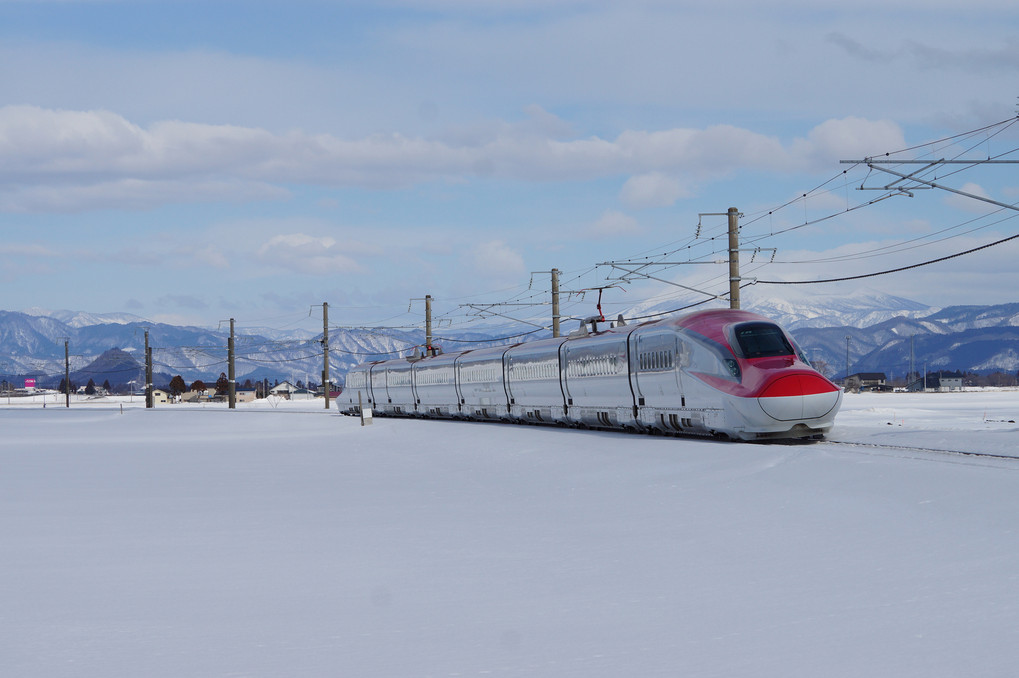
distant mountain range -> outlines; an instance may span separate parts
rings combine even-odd
[[[849,375],[861,372],[884,372],[888,378],[903,377],[909,372],[911,350],[914,371],[950,370],[987,374],[997,372],[1015,373],[1019,368],[1019,303],[982,306],[957,306],[938,308],[871,289],[862,289],[851,295],[835,296],[805,293],[792,288],[782,290],[782,296],[764,296],[755,288],[745,288],[742,293],[741,307],[773,319],[790,331],[812,361],[819,364],[830,377],[841,379],[846,373],[848,336]],[[632,307],[624,316],[637,317],[675,308],[675,302],[659,302]]]
[[[211,383],[228,370],[227,344],[230,330],[154,323],[126,314],[92,314],[57,310],[46,316],[37,308],[27,312],[0,311],[0,378],[19,384],[24,377],[35,377],[40,387],[55,387],[65,375],[65,340],[67,341],[72,384],[83,385],[91,378],[101,386],[107,379],[113,388],[142,382],[146,330],[153,355],[154,382],[160,386],[179,373],[189,384],[197,378]],[[320,383],[323,364],[322,336],[304,331],[247,331],[235,335],[235,376],[238,381],[265,379]],[[330,331],[330,378],[340,381],[349,368],[364,361],[405,355],[424,342],[424,332],[353,330]],[[482,333],[460,333],[456,337],[471,342],[485,342],[493,338]],[[114,358],[99,359],[109,349],[119,349]],[[125,354],[134,360],[134,366],[123,359]]]
[[[790,290],[781,296],[762,297],[753,289],[744,290],[742,307],[772,318],[790,330],[807,355],[834,379],[845,375],[848,339],[849,372],[884,372],[889,378],[904,376],[909,369],[911,350],[915,370],[957,370],[983,374],[1019,371],[1019,303],[988,306],[959,306],[936,308],[872,290],[862,290],[850,296],[807,295]],[[107,380],[114,386],[139,381],[147,329],[159,385],[180,373],[188,383],[196,379],[212,381],[227,370],[227,330],[152,323],[128,314],[99,314],[31,309],[24,312],[0,311],[0,376],[13,381],[32,376],[43,386],[55,386],[64,376],[64,340],[68,342],[73,383],[84,383],[91,377],[98,385]],[[304,331],[247,331],[236,336],[236,377],[239,381],[265,379],[320,382],[323,362],[321,338]],[[367,360],[403,355],[424,342],[423,332],[336,330],[330,332],[330,376],[340,380],[351,366]],[[446,345],[447,350],[508,342],[482,332],[454,333],[444,333],[467,343]],[[676,308],[676,302],[637,305],[622,315],[629,319]],[[97,359],[111,349],[121,349],[96,363]]]
[[[901,298],[866,290],[851,297],[838,298],[818,296],[802,299],[783,309],[772,301],[760,303],[760,312],[775,318],[787,326],[812,359],[819,358],[828,364],[831,374],[838,377],[845,376],[847,336],[849,348],[849,373],[866,372],[883,372],[889,377],[905,377],[910,368],[911,356],[914,371],[935,370],[959,371],[986,374],[997,372],[1015,373],[1019,368],[1019,303],[984,306],[957,306],[934,308]]]

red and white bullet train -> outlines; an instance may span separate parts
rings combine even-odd
[[[582,329],[566,337],[417,358],[376,361],[355,366],[347,375],[345,392],[350,414],[370,406],[375,414],[568,425],[580,427],[708,435],[744,440],[820,437],[830,430],[841,403],[842,391],[810,366],[788,333],[773,322],[751,312],[724,309],[702,311],[630,326],[622,323],[603,331]]]

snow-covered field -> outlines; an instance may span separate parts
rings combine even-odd
[[[1014,676],[1019,667],[1019,461],[912,450],[922,448],[1019,455],[1019,391],[951,394],[850,394],[829,440],[818,444],[755,445],[510,426],[380,419],[368,428],[315,402],[141,410],[139,400],[86,402],[0,405],[0,676],[34,678],[526,676],[871,677]]]

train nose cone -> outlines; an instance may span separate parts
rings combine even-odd
[[[838,388],[819,375],[811,374],[790,374],[777,379],[767,386],[757,399],[765,413],[777,420],[786,421],[812,419],[825,416],[838,405],[841,393]]]

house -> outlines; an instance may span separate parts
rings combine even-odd
[[[921,377],[907,386],[908,392],[945,392],[962,390],[963,384],[963,374],[960,372],[946,372],[942,371],[935,373],[929,373]]]
[[[943,372],[929,372],[906,386],[906,390],[911,393],[936,392],[949,392],[949,390],[962,390],[962,380],[963,376],[962,372]]]
[[[158,389],[152,389],[152,397],[153,405],[160,404],[167,404],[171,402],[170,395],[168,392]]]
[[[949,372],[945,373],[939,373],[939,391],[957,391],[962,390],[963,384],[963,376],[961,372]]]
[[[289,398],[292,400],[310,400],[316,397],[315,393],[307,389],[296,389],[289,394]]]
[[[269,394],[287,398],[289,398],[291,393],[297,390],[296,386],[287,381],[284,381],[269,389]]]
[[[886,386],[887,379],[885,373],[879,373],[861,372],[849,376],[846,382],[846,387],[855,390],[883,390]]]
[[[337,386],[334,384],[330,383],[329,397],[333,399],[337,398],[342,392],[342,387]],[[320,385],[315,390],[316,396],[320,397],[324,397],[326,394],[325,387]]]
[[[228,394],[217,395],[214,388],[209,388],[204,391],[188,391],[181,395],[181,401],[190,403],[214,401],[217,402],[226,402],[229,398]],[[242,403],[255,401],[257,391],[253,390],[235,390],[235,402]]]

